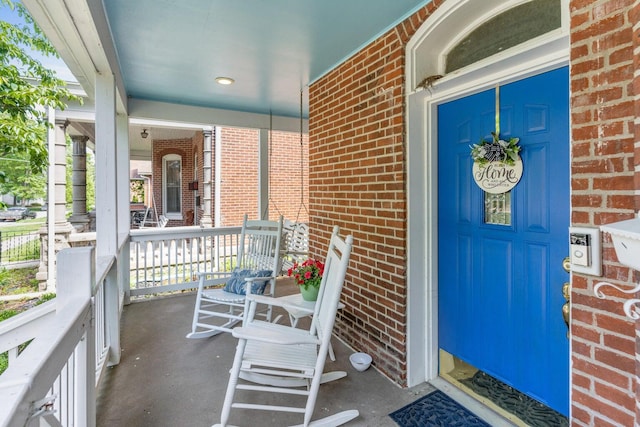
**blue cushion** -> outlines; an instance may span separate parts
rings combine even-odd
[[[231,274],[230,278],[225,285],[223,289],[224,291],[241,295],[246,295],[246,283],[245,278],[254,277],[269,277],[273,274],[271,270],[263,270],[235,269]],[[269,279],[265,280],[257,280],[252,282],[251,293],[260,295],[264,294],[265,289]]]

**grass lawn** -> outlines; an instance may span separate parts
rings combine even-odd
[[[22,232],[26,232],[37,231],[46,224],[46,217],[41,217],[39,218],[31,219],[27,219],[16,222],[0,222],[0,231]]]
[[[0,270],[0,296],[15,295],[38,291],[38,282],[35,277],[39,267],[29,267],[31,268],[7,270],[6,269]],[[55,294],[44,294],[37,298],[25,298],[17,300],[4,301],[0,301],[0,322],[18,314],[21,312],[40,304],[55,297]],[[6,352],[0,355],[0,374],[5,370],[8,364],[8,357]]]
[[[39,291],[38,290],[38,282],[35,277],[39,267],[31,267],[29,268],[8,270],[4,269],[0,270],[0,296],[14,295]]]

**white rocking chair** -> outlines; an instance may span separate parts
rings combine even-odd
[[[311,421],[320,384],[345,377],[346,371],[323,373],[337,310],[353,242],[352,235],[343,240],[338,235],[338,227],[335,227],[330,242],[322,281],[310,328],[306,330],[274,323],[252,320],[258,304],[278,305],[277,300],[257,295],[247,295],[247,314],[242,327],[235,328],[232,332],[239,340],[221,414],[221,423],[214,426],[227,427],[232,408],[287,412],[304,414],[303,426],[339,426],[359,416],[358,410],[346,410],[319,420]],[[261,402],[256,403],[234,402],[236,390],[248,390],[261,392],[251,396],[262,396],[266,402],[270,400],[266,393],[306,396],[306,404],[299,406],[276,406]]]
[[[275,297],[275,290],[276,276],[280,270],[281,258],[281,241],[283,222],[282,215],[278,221],[254,220],[248,220],[245,214],[237,249],[237,266],[234,272],[199,272],[198,288],[192,323],[192,329],[186,338],[207,338],[223,332],[231,332],[233,326],[242,321],[244,311],[246,294],[254,292],[253,288],[264,288],[264,295]],[[266,310],[262,314],[267,321],[271,321],[272,307],[268,305]],[[235,285],[230,287],[230,279],[234,279]],[[225,288],[219,287],[226,283]],[[264,283],[264,287],[258,285]],[[217,288],[209,288],[217,285]]]

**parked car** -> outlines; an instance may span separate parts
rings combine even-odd
[[[24,207],[11,207],[5,210],[0,211],[0,221],[16,221],[21,220],[27,218],[36,218],[35,212],[31,212],[28,208]]]

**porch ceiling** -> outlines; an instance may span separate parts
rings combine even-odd
[[[24,0],[27,6],[57,47],[62,57],[83,86],[92,81],[92,68],[100,72],[106,67],[122,78],[121,99],[136,100],[163,102],[228,111],[296,118],[300,116],[300,91],[353,53],[431,0],[269,0],[244,0],[240,1],[204,0],[177,1],[171,0],[54,0],[46,3],[42,0]],[[214,82],[217,75],[235,78],[235,84],[225,87]],[[73,46],[81,46],[87,51],[82,56]],[[60,11],[68,11],[68,16],[62,16]],[[89,59],[93,67],[86,66]]]

